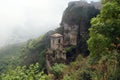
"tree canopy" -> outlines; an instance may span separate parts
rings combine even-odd
[[[105,67],[100,71],[104,72],[104,77],[106,73],[107,75],[107,79],[104,80],[119,80],[120,76],[120,69],[119,71],[120,63],[120,59],[119,61],[120,55],[120,51],[119,53],[120,49],[120,1],[118,0],[102,0],[102,8],[100,14],[96,17],[91,20],[92,27],[89,29],[90,33],[90,39],[88,40],[88,44],[90,52],[91,60],[92,58],[94,62],[93,63],[100,66]]]

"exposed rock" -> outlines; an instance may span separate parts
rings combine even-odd
[[[64,43],[65,47],[67,45],[77,45],[77,32],[78,26],[76,25],[70,25],[65,23],[63,24],[64,28]]]
[[[78,50],[77,51],[78,53],[82,53],[85,57],[86,56],[90,53],[89,52],[87,48],[87,44],[86,41],[88,40],[89,36],[89,32],[88,30],[90,27],[91,26],[90,23],[91,18],[95,17],[99,12],[100,6],[101,4],[98,2],[94,2],[88,3],[84,1],[72,1],[74,2],[70,2],[68,5],[68,6],[64,12],[61,23],[61,27],[65,28],[64,29],[64,44],[67,45],[77,45]]]

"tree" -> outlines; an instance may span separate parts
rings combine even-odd
[[[108,77],[105,79],[112,80],[118,80],[120,77],[119,71],[120,73],[120,71],[118,67],[120,67],[120,59],[119,61],[120,55],[119,48],[120,42],[120,1],[118,0],[102,0],[102,8],[100,14],[96,17],[91,20],[92,27],[88,30],[90,30],[90,39],[88,40],[88,44],[90,52],[90,55],[92,59],[96,59],[100,60],[102,58],[106,56],[106,59],[102,61],[105,61],[103,62],[104,66],[106,65],[108,66],[106,66],[107,70],[106,73],[108,73]],[[114,67],[111,68],[114,69],[115,73],[112,72],[111,75],[109,71],[110,69],[111,64],[108,65],[111,61],[113,62],[114,60],[115,64],[114,62]],[[111,76],[115,78],[110,79]],[[112,75],[115,74],[114,76]],[[95,58],[96,57],[98,58]]]
[[[60,80],[60,79],[63,75],[64,70],[66,66],[67,65],[61,64],[56,64],[58,63],[54,64],[54,66],[52,66],[51,71],[52,75],[53,73],[57,80],[58,78]]]

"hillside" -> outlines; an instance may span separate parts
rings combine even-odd
[[[22,46],[23,48],[25,44],[24,43],[21,43],[17,44],[9,45],[0,49],[0,73],[3,69],[4,71],[9,65],[13,65],[16,66],[21,65],[22,60],[23,62],[23,57],[20,57],[23,55],[22,51]]]
[[[55,29],[57,30],[55,31],[50,31],[45,34],[44,35],[34,39],[28,40],[28,41],[15,44],[8,45],[4,47],[3,46],[0,50],[0,69],[1,71],[6,70],[7,67],[9,67],[9,65],[13,65],[15,67],[19,65],[23,65],[30,66],[28,65],[33,64],[38,62],[42,65],[40,66],[42,70],[45,65],[45,52],[48,47],[49,47],[50,43],[50,35],[56,32],[57,31],[59,32],[61,32],[61,28],[57,28],[59,29]]]
[[[81,30],[82,32],[80,32],[79,31],[80,35],[83,31],[86,32],[88,37],[88,29],[90,26],[90,20],[91,18],[97,16],[95,15],[99,13],[99,10],[94,7],[93,4],[90,4],[86,2],[81,2],[80,0],[79,4],[74,4],[77,2],[70,2],[64,12],[60,27],[53,31],[50,31],[45,34],[44,35],[39,37],[35,39],[28,40],[25,44],[21,43],[21,44],[10,45],[3,48],[0,53],[1,53],[1,64],[3,65],[2,67],[10,64],[14,65],[15,63],[15,66],[20,65],[24,65],[29,66],[31,64],[35,64],[33,63],[39,62],[41,66],[40,65],[40,69],[46,68],[45,67],[45,53],[48,47],[49,48],[50,46],[50,35],[51,35],[57,32],[63,35],[64,35],[65,32],[64,27],[65,27],[64,24],[68,24],[69,26],[70,27],[76,25],[80,27],[81,28],[82,26],[85,30]],[[72,47],[70,48],[68,47],[67,59],[67,63],[69,63],[75,60],[80,53],[79,52],[79,51],[83,52],[80,50],[76,51],[77,47],[73,48]],[[82,42],[83,47],[84,45],[83,49],[87,50],[86,40],[89,38],[87,37],[87,38],[84,42],[84,43]],[[77,46],[81,45],[82,44],[78,44],[80,40],[77,40]],[[83,54],[88,55],[89,53],[84,52]],[[84,17],[84,23],[81,22],[81,20],[82,22]],[[95,2],[94,6],[96,4]],[[79,36],[78,34],[77,36]],[[86,37],[85,35],[84,37]],[[19,35],[19,32],[18,33]],[[10,62],[12,63],[9,63]]]
[[[104,0],[102,2],[102,6],[101,8],[101,4],[92,2],[93,3],[88,3],[84,1],[74,1],[69,3],[63,14],[62,20],[59,28],[53,31],[48,32],[42,36],[38,37],[39,38],[29,40],[24,46],[20,47],[21,45],[17,47],[17,46],[10,47],[3,49],[2,53],[10,54],[6,50],[10,51],[11,56],[15,55],[15,56],[19,54],[20,49],[22,49],[22,57],[19,57],[24,61],[21,61],[22,66],[19,66],[15,68],[8,68],[6,72],[1,73],[0,78],[0,79],[5,80],[24,80],[22,79],[29,80],[119,80],[120,78],[120,33],[120,17],[119,13],[120,11],[120,7],[119,5],[120,1],[116,0],[110,0],[112,1]],[[18,52],[18,54],[15,53]],[[14,54],[11,53],[13,52]]]

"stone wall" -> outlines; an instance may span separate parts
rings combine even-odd
[[[48,74],[50,73],[50,68],[56,63],[61,63],[65,64],[66,60],[66,53],[64,49],[58,49],[54,50],[52,49],[48,49],[46,53],[46,66]]]
[[[51,49],[54,49],[55,50],[59,48],[62,48],[63,42],[63,37],[59,37],[57,38],[51,37]]]

